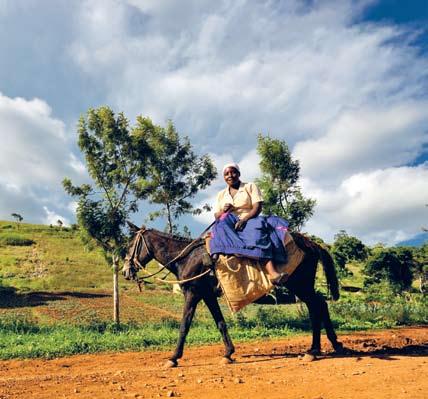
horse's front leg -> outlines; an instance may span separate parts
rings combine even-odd
[[[217,298],[214,293],[204,296],[203,299],[211,313],[215,321],[216,325],[220,332],[222,336],[225,347],[225,354],[222,363],[225,364],[230,363],[234,360],[231,357],[235,350],[234,346],[228,332],[227,326],[219,305]]]
[[[166,367],[176,367],[178,364],[177,360],[181,358],[183,354],[183,350],[186,338],[187,335],[198,304],[201,299],[199,295],[187,289],[184,293],[185,299],[183,314],[180,327],[178,343],[175,351],[166,364]]]

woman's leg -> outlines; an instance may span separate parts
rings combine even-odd
[[[265,266],[270,278],[273,279],[280,277],[280,274],[276,269],[272,260],[268,260]]]
[[[269,276],[270,281],[275,285],[280,285],[284,283],[287,279],[287,275],[283,273],[279,273],[276,269],[274,264],[272,260],[268,260],[265,266]]]

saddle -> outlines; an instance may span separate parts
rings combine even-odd
[[[232,313],[236,313],[244,307],[260,298],[268,293],[272,290],[273,286],[269,279],[263,261],[238,256],[224,255],[220,255],[215,268],[215,272],[228,306]],[[305,253],[297,246],[291,234],[288,231],[285,235],[283,243],[287,254],[287,262],[283,264],[276,264],[276,268],[280,273],[284,273],[289,277],[296,269],[302,261]],[[210,245],[209,247],[210,236],[208,235],[205,239],[206,250],[210,253]]]

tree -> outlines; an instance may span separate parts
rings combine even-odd
[[[300,231],[304,224],[313,214],[314,208],[316,200],[304,197],[298,184],[300,169],[299,162],[292,159],[289,149],[285,141],[264,137],[260,134],[258,137],[258,143],[257,150],[261,158],[260,165],[262,176],[257,182],[263,193],[263,209],[265,213],[278,215],[288,220],[291,229]]]
[[[413,264],[412,271],[414,275],[418,278],[419,288],[420,293],[426,293],[428,289],[428,241],[425,244],[419,247],[410,247],[409,250],[411,250],[413,254]]]
[[[177,231],[177,226],[173,221],[184,214],[199,214],[203,209],[194,207],[189,200],[194,197],[199,190],[207,187],[216,176],[216,169],[208,155],[197,156],[194,152],[188,138],[181,138],[170,120],[165,128],[153,124],[149,118],[138,117],[137,126],[134,133],[144,139],[151,148],[152,156],[148,169],[148,176],[139,180],[139,193],[143,196],[148,196],[150,202],[164,207],[159,211],[153,212],[148,216],[152,220],[163,215],[167,220],[167,230],[172,233]],[[203,205],[204,210],[210,210],[209,205]]]
[[[89,184],[74,186],[69,178],[64,179],[63,184],[66,191],[71,195],[78,198],[77,217],[85,241],[94,243],[103,249],[104,255],[113,268],[114,312],[114,321],[119,324],[119,310],[118,279],[119,261],[126,249],[127,238],[124,231],[126,220],[132,213],[137,211],[137,200],[133,194],[137,187],[136,182],[146,175],[146,160],[150,154],[150,150],[144,138],[129,129],[129,122],[121,112],[117,117],[109,107],[101,107],[97,109],[90,109],[85,116],[80,117],[78,129],[78,145],[84,155],[88,172],[93,181],[93,186]]]
[[[387,281],[396,292],[409,289],[412,283],[413,275],[412,276],[413,257],[412,252],[406,248],[382,248],[377,251],[371,256],[369,258],[363,270],[365,275],[364,285],[367,286],[384,281]]]
[[[428,232],[428,227],[427,229],[424,225],[421,229],[423,230],[421,231]],[[425,204],[426,207],[428,207],[428,204]]]
[[[63,224],[62,220],[58,219],[57,222],[57,224],[60,230],[62,229]]]
[[[12,213],[11,215],[16,221],[17,225],[17,229],[19,229],[20,225],[21,221],[22,223],[23,218],[20,214],[16,213]]]
[[[334,236],[335,240],[332,247],[331,252],[336,264],[341,272],[346,275],[353,274],[346,268],[346,264],[352,261],[362,261],[366,260],[369,252],[368,248],[357,238],[352,236],[348,235],[345,230],[341,230],[339,233]]]

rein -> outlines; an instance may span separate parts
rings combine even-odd
[[[187,279],[179,280],[165,280],[160,278],[156,278],[154,279],[162,283],[177,284],[182,284],[199,279],[207,274],[212,270],[208,269],[203,272],[193,277]],[[154,273],[154,274],[143,277],[137,281],[137,284],[142,284],[140,283],[145,281],[144,280],[152,276],[157,273]],[[169,271],[165,277],[170,273]],[[143,271],[144,273],[144,268]]]
[[[144,244],[147,250],[147,254],[154,258],[153,254],[148,245],[144,236],[144,233],[148,230],[144,228],[140,229],[137,233],[137,240],[134,246],[130,260],[137,265],[142,272],[148,275],[136,279],[137,284],[140,292],[141,292],[141,284],[146,282],[144,281],[154,276],[167,269],[168,273],[161,279],[156,277],[155,280],[163,283],[174,284],[182,284],[199,279],[208,274],[211,270],[210,268],[199,274],[193,277],[187,279],[179,280],[164,280],[171,272],[167,267],[182,257],[184,253],[206,233],[213,225],[215,222],[214,220],[209,226],[205,228],[203,232],[195,239],[190,242],[187,246],[180,251],[178,255],[164,265],[159,262],[158,263],[161,267],[159,270],[151,274],[146,271],[144,267],[138,260],[137,252],[139,252],[142,248],[142,244]]]

